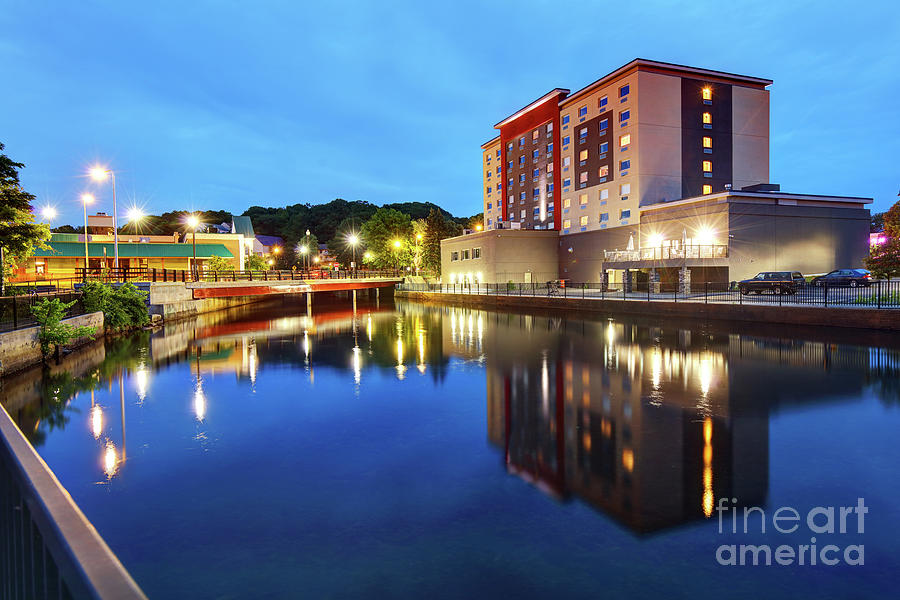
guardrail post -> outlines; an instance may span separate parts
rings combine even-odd
[[[881,283],[880,279],[877,283],[876,302],[877,308],[880,309],[881,307]]]
[[[705,282],[704,290],[705,304],[708,304],[708,297],[709,285],[709,281]]]
[[[827,281],[825,281],[824,286],[824,306],[827,307],[828,305],[828,285]]]

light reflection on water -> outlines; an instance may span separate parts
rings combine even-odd
[[[449,565],[471,576],[460,594],[539,596],[556,589],[591,595],[612,581],[614,590],[641,594],[664,593],[650,581],[681,581],[694,598],[777,584],[787,594],[798,587],[879,591],[888,587],[887,579],[802,573],[756,575],[710,571],[716,498],[739,498],[739,505],[776,505],[788,498],[833,505],[859,493],[888,497],[898,487],[856,467],[840,466],[832,479],[784,449],[811,430],[834,428],[832,415],[858,406],[855,443],[885,454],[885,441],[877,429],[897,424],[899,352],[885,337],[872,346],[859,345],[857,333],[807,332],[803,336],[719,326],[687,327],[651,321],[549,317],[405,303],[349,306],[336,303],[299,316],[280,306],[258,305],[183,322],[92,347],[41,377],[33,372],[5,382],[2,402],[151,597],[268,593],[289,598],[301,584],[313,594],[379,595],[372,586],[387,580],[398,595],[444,594]],[[856,452],[847,439],[823,436],[819,454]],[[546,570],[567,581],[562,589],[539,579]],[[409,564],[417,564],[417,578],[405,575]],[[236,534],[235,518],[249,525]],[[197,532],[185,542],[180,529]],[[882,529],[896,532],[896,520]]]

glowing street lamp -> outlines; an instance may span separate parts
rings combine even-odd
[[[111,177],[113,202],[113,218],[114,240],[114,266],[118,271],[119,265],[118,240],[117,213],[115,175],[113,171],[100,166],[94,166],[89,170],[90,177],[95,181],[102,182]]]
[[[347,242],[351,247],[352,252],[351,271],[355,271],[356,267],[356,248],[359,243],[359,237],[354,233],[352,233],[347,236]]]
[[[89,193],[85,193],[80,197],[83,205],[84,225],[84,233],[83,231],[85,253],[84,260],[84,278],[86,281],[89,264],[88,241],[88,233],[86,209],[87,204],[93,203],[95,199],[93,195]]]
[[[48,205],[41,210],[42,216],[48,221],[48,225],[53,219],[55,219],[57,215],[57,211],[55,207]]]
[[[186,218],[186,223],[192,232],[193,252],[193,258],[192,273],[195,280],[197,275],[196,239],[196,230],[199,225],[199,218],[195,214],[191,214]]]

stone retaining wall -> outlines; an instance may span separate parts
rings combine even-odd
[[[556,297],[453,294],[436,292],[409,292],[397,290],[395,296],[423,302],[446,303],[496,309],[534,309],[573,310],[661,317],[708,319],[734,321],[745,321],[770,324],[857,328],[890,331],[900,331],[900,309],[834,308],[803,306],[778,306],[656,301],[648,302],[626,300],[566,298]]]
[[[38,338],[39,326],[8,332],[0,333],[0,376],[11,373],[41,362],[41,353]],[[92,326],[97,328],[97,334],[93,337],[85,337],[74,340],[64,347],[68,349],[85,344],[103,335],[104,321],[104,316],[102,312],[95,312],[66,319],[62,322],[75,326]]]

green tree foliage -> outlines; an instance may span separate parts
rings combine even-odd
[[[264,271],[270,269],[266,258],[258,255],[249,255],[245,260],[245,269],[252,271]]]
[[[116,287],[91,279],[82,286],[84,308],[86,312],[93,312],[100,311],[104,313],[105,326],[111,330],[121,330],[146,325],[149,321],[149,312],[146,303],[147,293],[138,289],[132,284],[128,282]]]
[[[232,265],[231,261],[223,257],[217,256],[213,256],[205,263],[208,270],[215,272],[221,272],[232,271],[234,267]]]
[[[21,163],[15,162],[3,153],[4,145],[0,142],[0,293],[7,276],[7,266],[22,261],[33,254],[35,247],[47,248],[45,241],[51,239],[49,226],[35,222],[32,207],[35,196],[22,189],[19,180],[19,170],[25,166]]]
[[[318,255],[318,249],[319,241],[315,233],[311,232],[308,236],[304,233],[293,247],[294,257],[293,263],[300,267],[304,267],[307,263],[312,269],[315,265],[312,259]],[[301,251],[302,246],[306,248],[306,255]]]
[[[364,223],[361,229],[361,236],[368,251],[372,254],[371,265],[377,268],[389,268],[404,267],[410,264],[409,248],[413,231],[413,227],[409,216],[395,209],[382,207],[376,210],[370,219]],[[394,241],[400,241],[400,248],[395,248]]]
[[[425,220],[425,230],[422,251],[423,268],[430,273],[439,274],[441,266],[440,255],[440,241],[448,237],[453,237],[462,233],[462,228],[457,222],[449,220],[436,210],[432,210]]]
[[[65,303],[58,298],[49,299],[45,298],[31,308],[32,313],[40,327],[38,337],[42,355],[45,361],[50,355],[56,346],[65,344],[75,339],[87,336],[92,336],[96,331],[96,327],[83,326],[77,327],[62,322],[67,310],[73,306],[76,301]]]
[[[870,248],[870,253],[865,262],[866,266],[876,278],[891,278],[900,276],[900,200],[883,215],[883,225],[886,238],[885,243]]]

